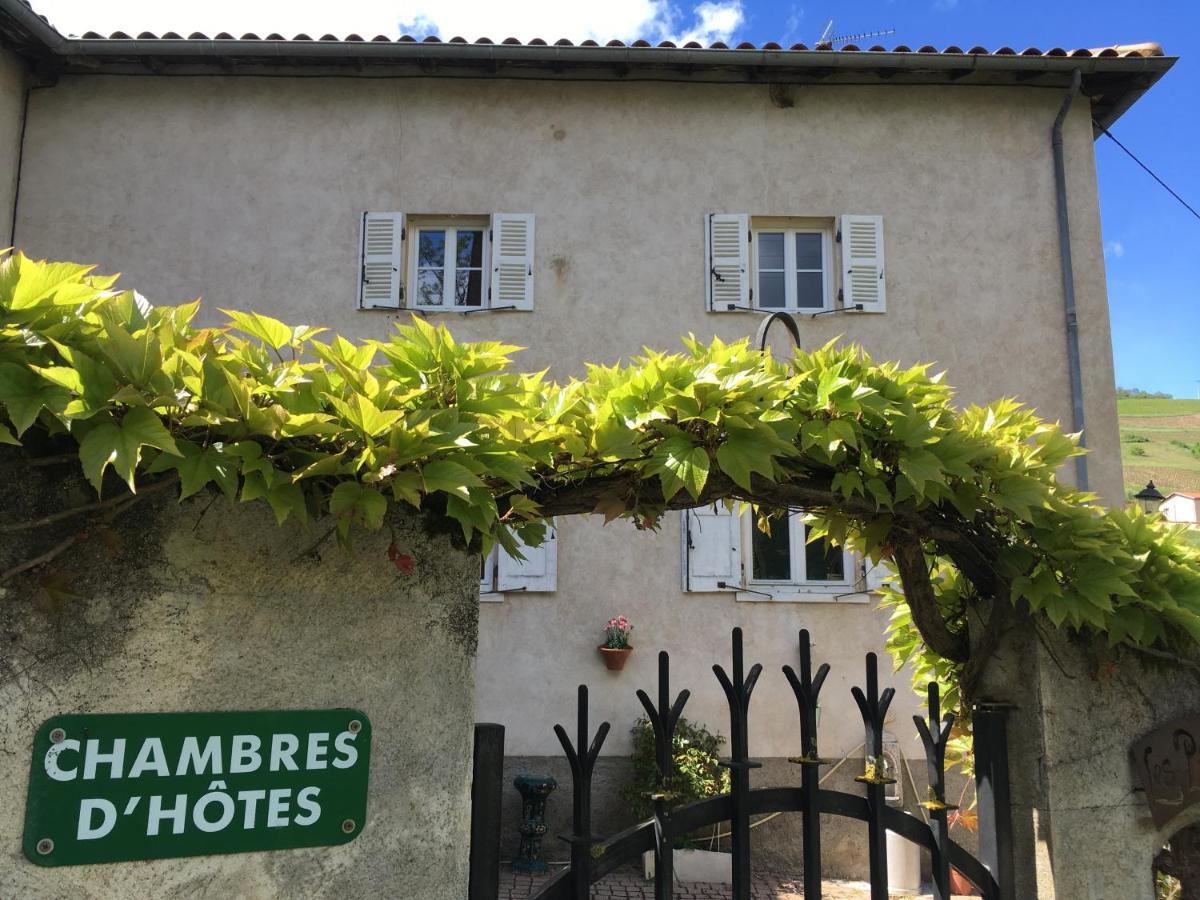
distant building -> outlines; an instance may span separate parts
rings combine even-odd
[[[1195,526],[1200,524],[1200,492],[1186,491],[1177,491],[1170,494],[1159,508],[1168,522],[1179,524],[1186,524]]]

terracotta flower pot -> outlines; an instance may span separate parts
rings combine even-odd
[[[619,671],[623,669],[628,657],[632,651],[633,647],[619,648],[610,648],[602,645],[597,648],[603,658],[608,669],[614,671]]]
[[[951,894],[955,895],[970,896],[978,896],[979,892],[966,877],[956,869],[952,867],[950,871],[949,885]]]

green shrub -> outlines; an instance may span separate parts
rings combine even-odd
[[[1149,439],[1141,435],[1133,433],[1123,433],[1120,438],[1122,443],[1145,443],[1149,442]]]
[[[1147,453],[1145,449],[1139,446],[1135,446],[1130,448],[1129,453],[1132,456],[1143,457],[1147,455]]]
[[[726,742],[724,738],[711,732],[702,724],[694,725],[682,717],[677,724],[673,740],[674,775],[666,789],[672,796],[670,808],[729,792],[730,788],[729,770],[718,765],[720,747]],[[621,795],[640,821],[653,815],[653,804],[649,795],[656,791],[658,771],[655,756],[654,730],[647,718],[639,718],[631,729],[634,751],[632,756],[633,768],[630,780],[621,788]]]

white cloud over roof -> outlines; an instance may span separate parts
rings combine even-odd
[[[421,38],[430,33],[445,38],[460,36],[472,40],[485,36],[497,41],[511,36],[526,41],[533,38],[607,41],[636,39],[710,42],[731,40],[745,19],[742,0],[719,0],[682,4],[664,0],[527,0],[504,4],[489,0],[351,0],[339,3],[300,3],[277,0],[116,0],[33,0],[34,8],[64,33],[79,34],[92,30],[105,34],[120,30],[135,36],[140,32],[214,35],[224,31],[240,37],[243,33],[321,36],[327,33],[339,36],[355,33],[368,38],[378,34],[395,37],[405,32]]]

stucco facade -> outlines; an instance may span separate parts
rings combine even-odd
[[[1049,419],[1071,422],[1071,409],[1050,132],[1065,92],[1058,86],[809,85],[790,89],[788,106],[766,85],[433,78],[167,77],[65,74],[30,95],[14,242],[31,256],[95,262],[160,304],[204,297],[202,322],[220,322],[219,306],[249,309],[363,338],[380,338],[411,313],[357,310],[360,227],[364,210],[481,217],[502,210],[536,216],[533,311],[434,315],[463,340],[502,340],[524,347],[518,365],[564,378],[583,373],[585,362],[614,363],[648,347],[672,349],[686,333],[731,340],[754,334],[759,313],[707,311],[704,216],[718,211],[833,221],[847,212],[882,216],[886,251],[886,313],[799,318],[802,344],[812,348],[840,336],[880,358],[945,368],[962,405],[1015,396]],[[848,689],[863,680],[863,654],[882,651],[885,616],[864,596],[837,602],[740,602],[729,592],[682,592],[680,516],[669,515],[656,534],[582,517],[559,523],[556,590],[513,594],[481,605],[475,718],[507,725],[507,752],[532,766],[560,752],[551,725],[573,722],[576,683],[591,687],[592,719],[614,723],[605,755],[627,755],[629,726],[641,712],[633,690],[654,685],[656,650],[671,651],[674,685],[693,691],[685,715],[727,733],[727,710],[710,665],[728,660],[730,630],[744,628],[748,658],[765,666],[750,713],[750,753],[775,759],[798,752],[795,707],[779,666],[795,662],[797,629],[812,631],[817,659],[832,663],[821,727],[823,756],[853,755],[863,735]],[[1121,502],[1122,481],[1091,125],[1087,103],[1079,101],[1065,123],[1066,158],[1091,485],[1107,502]],[[607,672],[595,650],[604,621],[620,612],[635,622],[633,657],[622,673]],[[916,707],[903,672],[886,680],[898,688],[892,726],[910,757],[921,753],[909,722]],[[7,79],[0,86],[0,117],[8,106]]]
[[[824,217],[859,211],[884,216],[888,302],[886,314],[801,319],[802,341],[812,347],[840,335],[881,358],[945,367],[963,405],[1015,395],[1052,420],[1071,417],[1049,133],[1062,91],[1018,88],[850,87],[797,89],[793,108],[777,108],[765,86],[525,83],[439,80],[370,81],[228,78],[70,77],[32,94],[16,240],[28,254],[98,262],[161,303],[204,296],[207,321],[218,321],[217,307],[250,308],[358,337],[381,337],[408,314],[357,311],[358,231],[363,210],[474,214],[503,210],[533,212],[537,221],[535,311],[440,316],[461,339],[499,339],[524,346],[519,365],[565,377],[581,373],[585,361],[611,363],[648,346],[672,348],[685,333],[734,339],[754,332],[757,313],[706,313],[703,215],[715,211]],[[727,594],[681,594],[679,518],[668,516],[659,535],[582,520],[561,524],[557,592],[511,596],[482,610],[479,716],[509,724],[509,749],[522,755],[558,752],[550,727],[571,714],[574,682],[591,682],[596,713],[618,725],[608,752],[625,753],[624,731],[638,712],[632,688],[650,683],[654,649],[670,649],[694,698],[687,712],[717,727],[725,721],[724,702],[709,669],[738,623],[746,629],[749,652],[773,674],[760,688],[761,709],[787,709],[791,702],[778,668],[793,658],[796,629],[809,626],[846,689],[860,673],[862,653],[879,649],[883,617],[868,604],[740,604]],[[1122,496],[1112,369],[1090,122],[1081,102],[1066,124],[1068,175],[1093,485],[1109,500]],[[620,611],[635,621],[638,651],[622,676],[607,674],[594,651],[602,621]],[[787,755],[795,738],[790,716],[760,715],[751,719],[753,745],[763,755]],[[858,723],[840,716],[824,725],[830,753],[858,743]],[[81,121],[104,123],[78,140]]]
[[[16,193],[25,92],[26,70],[24,63],[5,49],[0,48],[0,244],[7,246],[10,241],[13,209]]]

